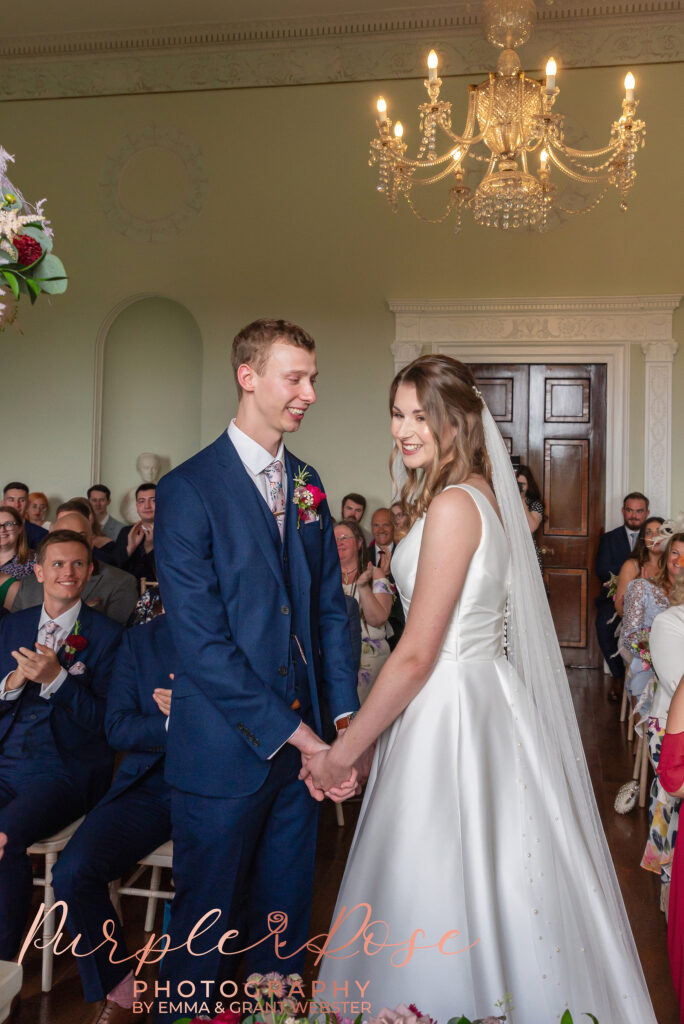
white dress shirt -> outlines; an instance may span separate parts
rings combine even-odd
[[[627,537],[630,548],[630,550],[633,550],[639,531],[630,529],[629,527],[625,526],[625,530],[627,534]]]
[[[47,634],[45,628],[47,621],[54,621],[59,628],[54,632],[54,650],[58,651],[72,632],[81,610],[82,604],[80,599],[76,604],[61,615],[53,619],[46,613],[44,605],[42,606],[36,638],[36,643],[45,644]],[[68,674],[66,669],[62,668],[56,678],[50,684],[41,684],[40,696],[47,700],[56,692],[66,679]],[[0,700],[9,701],[18,699],[23,691],[24,686],[6,692],[6,681],[11,673],[8,673],[0,682]]]
[[[376,567],[380,565],[380,561],[382,554],[384,550],[388,551],[391,556],[395,546],[393,541],[388,544],[382,546],[382,548],[378,546],[377,542],[375,542],[374,555],[375,553],[375,563]]]

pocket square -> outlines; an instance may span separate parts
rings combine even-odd
[[[81,675],[85,673],[86,666],[82,661],[77,661],[67,669],[69,675]]]

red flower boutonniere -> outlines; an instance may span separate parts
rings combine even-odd
[[[66,639],[63,648],[67,668],[72,663],[76,654],[86,649],[88,645],[88,640],[80,633],[81,625],[80,620],[76,620],[73,631]]]
[[[298,530],[302,523],[306,524],[318,521],[322,523],[317,509],[327,495],[317,486],[306,482],[309,478],[308,467],[300,468],[294,479],[294,487],[293,502],[296,506],[298,511],[298,520],[297,524]]]

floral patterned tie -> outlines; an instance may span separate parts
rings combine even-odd
[[[51,620],[47,620],[44,624],[44,633],[45,631],[44,645],[51,650],[54,650],[56,645],[56,632],[59,628],[57,623]]]
[[[282,483],[282,463],[277,459],[268,466],[263,471],[269,483],[269,506],[276,519],[280,535],[282,541],[284,532],[285,506],[285,498]]]

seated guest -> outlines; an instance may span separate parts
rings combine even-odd
[[[133,575],[103,562],[93,556],[93,571],[82,593],[83,602],[122,625],[126,625],[136,605],[138,594],[137,583]],[[10,609],[15,612],[43,603],[43,587],[34,574],[22,579],[15,595],[9,595]],[[92,527],[88,519],[79,512],[59,511],[50,532],[66,529],[78,533],[92,546]]]
[[[25,525],[20,514],[14,507],[3,505],[0,508],[0,572],[16,579],[32,574],[35,558],[35,552],[30,549],[27,539]]]
[[[390,509],[392,517],[394,529],[394,543],[397,544],[408,532],[410,528],[410,522],[409,517],[400,501],[397,501],[392,504]]]
[[[107,744],[104,729],[105,704],[114,656],[120,641],[121,627],[81,602],[81,595],[92,570],[91,550],[80,535],[67,531],[54,531],[39,546],[35,572],[44,589],[44,605],[5,617],[0,623],[0,830],[9,837],[0,866],[0,960],[10,960],[17,954],[30,909],[32,892],[32,865],[26,851],[31,844],[57,832],[88,811],[105,793],[111,781],[113,755]]]
[[[394,526],[390,509],[380,508],[373,513],[371,524],[373,539],[368,548],[369,558],[375,567],[381,567],[385,575],[394,586],[394,581],[390,569],[390,564],[395,545],[394,538]],[[390,650],[394,650],[403,632],[405,625],[405,618],[400,600],[395,600],[392,604],[389,619],[389,623],[392,628],[392,634],[388,639]]]
[[[544,517],[544,505],[541,499],[539,487],[530,468],[525,465],[520,465],[517,470],[516,476],[525,514],[534,543],[536,556],[541,570],[543,570],[542,554],[538,544],[538,532]]]
[[[637,578],[628,584],[625,595],[624,612],[619,639],[619,649],[627,666],[625,685],[631,698],[637,699],[641,697],[652,674],[652,668],[639,652],[639,648],[645,644],[648,649],[650,630],[657,615],[668,607],[670,591],[676,578],[680,574],[679,558],[684,556],[684,534],[675,534],[669,540],[659,559],[659,573],[652,579]]]
[[[366,499],[362,494],[353,492],[344,496],[341,503],[341,521],[352,520],[360,524],[366,511],[367,503]],[[368,543],[370,537],[365,529],[361,527],[365,542]]]
[[[2,614],[12,611],[15,599],[20,586],[20,581],[9,575],[0,572],[0,609],[2,609]]]
[[[25,521],[46,530],[49,529],[50,522],[45,520],[49,510],[49,502],[47,496],[42,492],[29,492]]]
[[[670,594],[670,607],[655,617],[650,634],[650,652],[654,671],[658,680],[649,715],[647,732],[650,756],[654,769],[658,770],[670,705],[684,668],[684,574],[680,573],[673,582]],[[671,880],[672,862],[681,802],[665,793],[656,775],[651,787],[649,807],[649,836],[641,863],[642,867],[659,875],[663,894]]]
[[[382,666],[390,655],[389,641],[391,627],[388,621],[394,594],[394,588],[382,567],[373,568],[367,557],[363,535],[359,524],[352,519],[335,525],[334,531],[340,563],[344,593],[356,599],[359,605],[361,624],[361,661],[359,670],[357,691],[361,702],[365,700]]]
[[[139,582],[143,578],[155,581],[157,577],[154,556],[154,526],[156,485],[152,483],[141,483],[136,490],[136,509],[140,520],[131,526],[126,526],[120,531],[116,543],[116,564],[134,575]]]
[[[24,521],[27,513],[29,489],[26,484],[16,481],[12,481],[3,487],[3,506],[9,506],[15,509]],[[45,536],[47,532],[44,528],[26,520],[25,529],[29,548],[36,550],[40,542]]]
[[[680,842],[675,845],[672,867],[672,878],[669,900],[668,929],[668,949],[672,979],[679,1003],[679,1023],[684,1024],[684,843]],[[684,796],[684,670],[680,678],[670,705],[666,730],[662,742],[658,773],[663,789],[673,797],[680,799]],[[680,635],[679,651],[680,657],[684,657],[684,630]],[[680,664],[680,669],[684,669],[684,665]]]
[[[618,652],[616,634],[619,624],[614,603],[607,591],[611,576],[617,576],[623,564],[634,547],[639,530],[648,515],[649,503],[645,495],[633,491],[624,498],[622,512],[623,524],[601,536],[596,560],[596,573],[602,585],[600,595],[594,600],[597,608],[596,629],[599,646],[614,682],[607,698],[612,702],[620,702],[624,675],[624,666]]]
[[[126,631],[115,660],[108,697],[105,724],[110,747],[128,753],[119,767],[112,787],[88,815],[59,858],[53,873],[54,896],[68,905],[67,925],[72,937],[81,936],[75,953],[86,953],[100,944],[106,920],[114,923],[112,933],[116,946],[105,945],[91,955],[77,957],[85,999],[89,1002],[107,1000],[96,1012],[92,1023],[127,1024],[140,1018],[133,1014],[133,972],[125,959],[128,954],[123,930],[109,896],[108,883],[122,876],[132,865],[171,838],[170,789],[164,778],[165,728],[171,705],[170,681],[174,674],[176,657],[170,632],[163,614],[146,624]]]
[[[64,502],[59,505],[56,513],[57,517],[61,514],[67,512],[77,512],[86,517],[90,523],[93,537],[92,546],[94,551],[101,562],[117,565],[117,556],[115,543],[103,533],[99,525],[90,501],[86,497],[78,496]]]
[[[111,502],[111,493],[109,488],[102,484],[97,484],[90,487],[86,493],[93,509],[96,520],[102,533],[111,540],[116,540],[118,534],[125,524],[116,519],[108,513],[108,508]]]
[[[633,550],[622,566],[618,575],[617,588],[614,598],[614,604],[619,616],[623,616],[625,595],[628,584],[637,578],[652,579],[659,573],[662,536],[659,528],[664,522],[663,517],[648,517],[642,525],[637,536]]]

